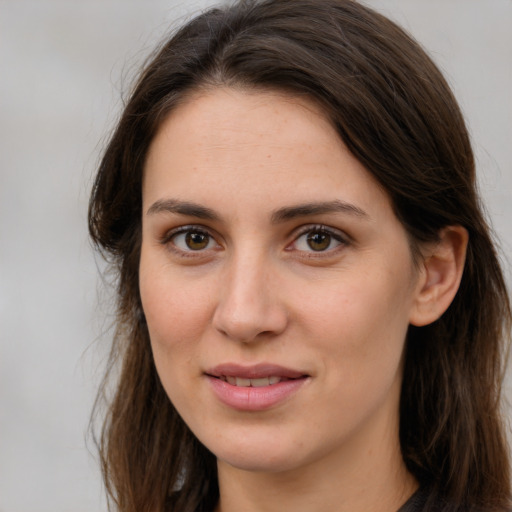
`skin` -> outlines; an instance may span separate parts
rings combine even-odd
[[[456,290],[458,275],[453,254],[463,258],[464,239],[458,230],[450,230],[438,258],[430,253],[431,267],[414,265],[407,236],[393,212],[389,198],[363,166],[347,150],[328,121],[314,103],[277,93],[219,88],[198,93],[175,109],[161,126],[151,146],[145,168],[143,191],[143,233],[140,266],[140,290],[157,370],[167,394],[194,434],[217,456],[221,497],[218,511],[396,511],[418,486],[403,466],[398,439],[398,413],[404,342],[409,323],[428,324],[446,308],[451,294],[441,289],[448,275],[454,278],[444,287]],[[274,363],[308,375],[300,389],[276,405],[260,411],[239,411],[222,403],[213,392],[206,371],[225,362],[241,364]],[[297,212],[276,220],[276,212],[299,205],[337,201],[345,206],[334,211]],[[180,201],[205,207],[214,218],[205,218],[204,210],[176,208]]]

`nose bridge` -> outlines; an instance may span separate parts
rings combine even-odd
[[[286,325],[286,314],[278,296],[272,277],[272,261],[264,251],[250,244],[235,250],[229,260],[221,287],[220,296],[214,316],[214,323],[216,328],[230,338],[240,341],[249,342],[258,339],[262,334],[271,335],[280,333]]]

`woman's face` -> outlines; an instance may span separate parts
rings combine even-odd
[[[171,113],[157,133],[149,151],[143,185],[143,234],[140,267],[140,291],[157,369],[168,396],[192,431],[222,462],[245,470],[282,471],[301,468],[325,460],[350,460],[364,453],[368,458],[383,445],[398,445],[398,410],[404,342],[419,287],[406,233],[394,214],[389,199],[365,168],[350,154],[320,110],[310,101],[268,92],[243,92],[231,89],[216,89],[194,96]]]

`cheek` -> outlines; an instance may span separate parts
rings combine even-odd
[[[401,283],[392,276],[369,275],[367,279],[347,279],[340,283],[324,286],[320,293],[301,298],[296,302],[308,305],[298,312],[297,317],[308,339],[314,343],[315,348],[322,356],[324,366],[329,368],[335,366],[340,370],[336,372],[326,372],[326,375],[342,374],[347,382],[356,383],[358,379],[373,381],[386,374],[393,376],[399,367],[408,326],[409,306],[409,296],[404,292],[408,285],[403,278]]]
[[[193,341],[200,339],[211,316],[212,307],[208,291],[206,286],[198,287],[192,282],[186,281],[170,274],[169,269],[164,269],[160,272],[154,271],[154,267],[144,266],[142,258],[140,276],[140,289],[142,304],[157,365],[159,357],[189,353],[191,354],[196,348]],[[202,293],[197,292],[199,287]]]
[[[201,342],[209,319],[210,303],[207,294],[198,294],[194,287],[159,273],[141,271],[140,286],[141,299],[147,323],[152,351],[156,369],[167,395],[182,415],[190,406],[189,390],[199,374],[197,364],[200,354]]]
[[[387,279],[379,279],[375,275],[366,279],[352,280],[348,279],[341,283],[334,282],[320,289],[313,295],[307,294],[297,299],[297,303],[304,304],[297,316],[305,319],[312,332],[338,332],[342,334],[351,334],[349,339],[357,338],[359,342],[370,343],[376,339],[385,337],[394,339],[398,329],[402,333],[408,324],[410,301],[404,290],[405,286],[397,286]],[[378,336],[368,337],[369,333],[379,334]]]
[[[345,286],[343,291],[325,295],[325,301],[314,301],[314,309],[310,310],[308,339],[313,340],[316,353],[321,359],[320,375],[326,391],[324,398],[324,409],[330,411],[328,417],[349,429],[357,426],[390,399],[396,399],[399,393],[401,378],[401,364],[408,323],[402,298],[396,297],[392,298],[385,288],[376,287],[374,280],[363,286]]]

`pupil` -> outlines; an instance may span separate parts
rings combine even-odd
[[[206,247],[208,243],[208,239],[207,235],[191,232],[193,233],[187,233],[186,238],[186,243],[189,248],[193,250],[198,250],[202,249]]]
[[[307,238],[307,242],[310,248],[315,251],[319,251],[327,249],[330,244],[330,240],[331,238],[329,234],[317,232],[309,234]]]

